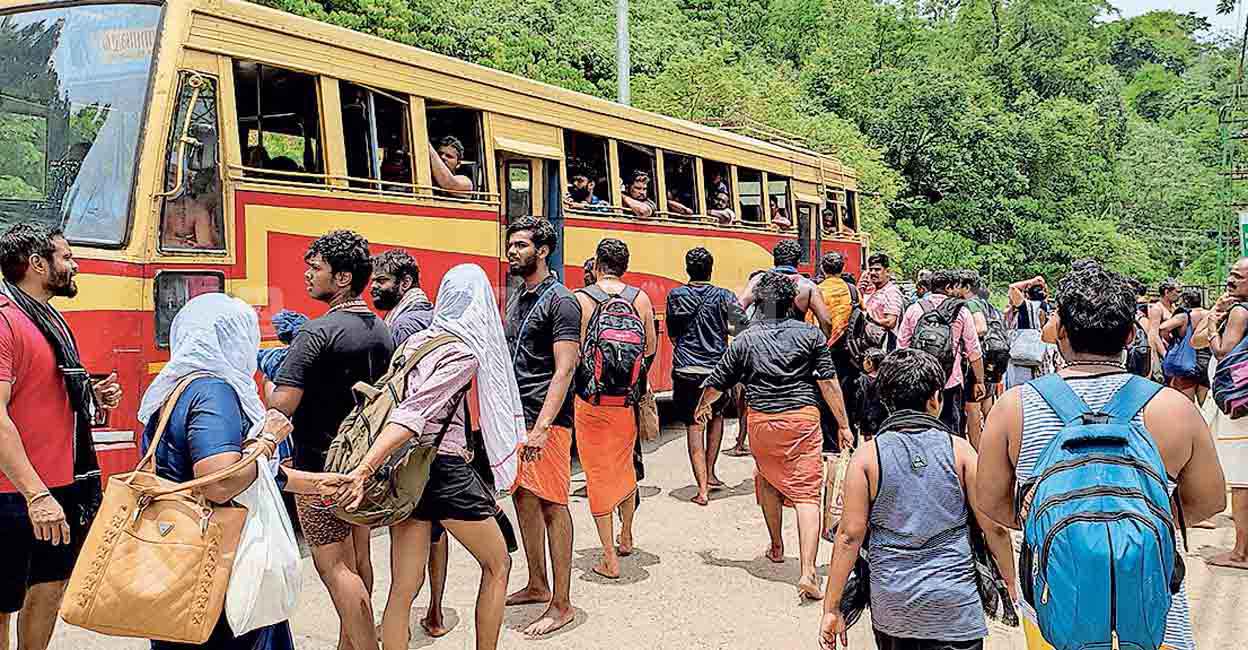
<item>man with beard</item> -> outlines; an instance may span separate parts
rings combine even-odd
[[[803,247],[795,240],[783,240],[776,244],[773,250],[774,271],[787,277],[794,283],[797,293],[787,317],[802,321],[806,320],[808,314],[813,314],[820,328],[826,336],[832,331],[832,320],[821,293],[815,283],[798,272],[796,266],[800,261]],[[755,302],[755,286],[762,274],[752,277],[743,293],[737,295],[743,309],[749,309]],[[787,315],[774,313],[775,305],[760,304],[765,318],[785,317]]]
[[[428,328],[432,322],[434,306],[420,286],[420,271],[416,260],[408,253],[400,249],[392,249],[372,257],[373,269],[370,293],[375,307],[386,313],[385,319],[396,350],[411,336]],[[431,599],[426,615],[421,621],[422,628],[432,638],[444,637],[450,630],[445,623],[442,606],[449,561],[449,546],[443,530],[433,541],[429,552],[428,573],[431,585]]]
[[[527,216],[513,222],[507,229],[507,251],[511,274],[525,281],[507,305],[506,332],[529,434],[520,461],[518,485],[513,495],[529,571],[527,586],[507,597],[507,606],[548,602],[546,611],[525,629],[526,636],[546,635],[567,625],[575,617],[570,598],[573,528],[568,503],[570,485],[573,412],[570,388],[579,354],[581,308],[575,296],[559,281],[547,264],[556,243],[556,231],[547,220]],[[547,537],[553,572],[553,593],[546,572]]]
[[[367,240],[355,232],[338,229],[313,241],[304,258],[307,268],[304,276],[308,295],[330,307],[324,315],[302,325],[276,378],[269,406],[292,418],[295,447],[293,466],[298,470],[318,472],[324,469],[326,452],[340,425],[355,403],[352,387],[356,382],[374,383],[388,370],[394,346],[389,330],[360,297],[368,285],[373,267]],[[341,621],[338,649],[375,650],[378,644],[371,603],[372,576],[368,527],[352,526],[334,516],[333,506],[326,505],[319,497],[301,496],[295,498],[297,513],[316,568],[331,597]]]
[[[412,335],[429,327],[432,320],[433,306],[420,285],[420,271],[416,260],[408,253],[399,249],[392,249],[374,257],[371,293],[375,307],[386,313],[385,321],[390,331],[396,349]]]
[[[0,296],[0,536],[4,537],[0,549],[5,559],[0,575],[0,644],[7,649],[12,615],[18,612],[18,637],[22,650],[48,648],[65,587],[98,503],[99,471],[91,440],[90,415],[94,407],[116,408],[122,394],[114,374],[92,386],[80,361],[74,337],[58,312],[49,303],[53,297],[75,297],[77,265],[62,232],[31,223],[18,223],[0,237],[0,270],[4,271],[4,296]]]

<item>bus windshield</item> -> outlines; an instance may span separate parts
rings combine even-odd
[[[0,124],[0,228],[20,221],[36,221],[63,228],[70,242],[108,246],[122,244],[128,228],[137,151],[161,9],[154,5],[124,4],[93,4],[0,15]]]

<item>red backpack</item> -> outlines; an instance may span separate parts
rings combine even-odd
[[[590,297],[597,304],[587,325],[576,374],[576,393],[582,399],[594,405],[623,406],[637,404],[643,377],[646,335],[644,323],[633,303],[640,292],[636,287],[627,287],[619,294],[611,295],[594,285],[577,291]]]

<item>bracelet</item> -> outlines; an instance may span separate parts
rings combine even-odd
[[[27,506],[33,505],[37,501],[46,497],[51,497],[52,493],[48,490],[44,490],[35,494],[27,499]]]

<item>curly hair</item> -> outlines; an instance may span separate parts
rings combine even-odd
[[[776,266],[796,266],[800,261],[802,254],[802,246],[795,240],[784,240],[777,243],[773,250],[773,261]]]
[[[399,282],[405,275],[412,280],[412,287],[420,286],[420,273],[418,264],[414,257],[402,249],[392,249],[372,257],[373,275],[389,275]]]
[[[909,409],[924,412],[929,399],[943,388],[947,377],[939,361],[929,353],[917,349],[903,348],[888,354],[879,365],[877,384],[881,400],[890,412]]]
[[[449,147],[456,151],[458,158],[462,161],[465,156],[465,148],[462,142],[456,136],[447,135],[437,140],[435,144],[435,151],[445,147]]]
[[[0,271],[7,280],[14,283],[20,282],[25,276],[29,266],[30,255],[37,255],[51,261],[55,248],[52,240],[65,237],[60,228],[47,226],[37,222],[19,222],[10,227],[0,238]]]
[[[772,271],[766,271],[758,279],[753,290],[754,296],[766,316],[773,318],[782,317],[790,313],[797,294],[796,283],[786,275]]]
[[[820,267],[824,274],[829,277],[840,276],[844,272],[845,260],[843,254],[836,252],[829,252],[823,256],[820,263]]]
[[[1073,352],[1109,356],[1121,353],[1135,326],[1136,297],[1131,284],[1123,277],[1098,265],[1084,265],[1068,272],[1059,284],[1057,307],[1061,324]]]
[[[710,251],[703,247],[696,247],[687,252],[685,258],[686,271],[691,281],[709,281],[712,275],[714,260],[713,256]]]
[[[508,241],[515,233],[527,231],[535,248],[547,247],[549,253],[553,254],[557,241],[557,235],[554,227],[548,220],[532,216],[524,216],[511,223],[506,230],[506,236]]]
[[[621,277],[628,269],[630,254],[628,247],[623,241],[613,238],[607,238],[600,241],[597,247],[595,259],[598,268],[601,272]]]
[[[328,264],[332,273],[346,272],[352,275],[351,288],[354,295],[360,295],[371,280],[373,264],[369,249],[369,242],[362,236],[350,230],[336,230],[321,236],[310,245],[304,258],[306,262],[317,256]]]

